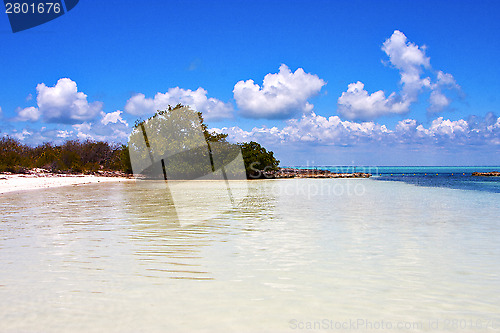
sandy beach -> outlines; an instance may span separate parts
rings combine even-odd
[[[72,175],[60,174],[34,175],[30,174],[26,175],[16,174],[0,174],[0,195],[12,192],[29,190],[33,190],[56,187],[75,185],[79,185],[108,182],[125,182],[136,181],[134,179],[123,177],[112,177],[89,175]]]

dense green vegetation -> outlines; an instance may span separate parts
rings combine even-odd
[[[263,172],[268,171],[274,171],[278,170],[279,163],[280,161],[275,158],[273,151],[268,151],[257,142],[252,141],[248,143],[240,143],[241,150],[247,174],[247,178],[264,178]]]
[[[0,139],[0,172],[6,172],[23,173],[32,168],[43,168],[53,172],[84,173],[89,173],[101,170],[131,172],[130,162],[128,156],[128,151],[124,145],[115,145],[104,142],[99,142],[87,140],[82,142],[78,141],[68,141],[61,145],[55,145],[47,143],[34,147],[24,145],[19,141],[9,137],[4,137]]]
[[[256,142],[232,144],[227,142],[227,134],[209,132],[201,114],[179,104],[179,105],[158,112],[147,120],[137,121],[131,135],[130,146],[112,144],[105,142],[88,140],[83,142],[72,140],[60,145],[45,143],[36,147],[30,147],[11,137],[0,138],[0,172],[8,172],[21,173],[33,168],[42,168],[54,172],[77,173],[92,173],[100,170],[107,171],[121,171],[127,173],[132,173],[132,168],[130,160],[130,153],[134,154],[135,160],[144,160],[146,165],[149,161],[150,149],[145,149],[144,145],[140,148],[138,143],[143,142],[143,131],[154,134],[147,137],[147,145],[154,147],[156,152],[161,156],[165,152],[182,152],[169,158],[164,161],[175,174],[169,179],[196,178],[210,172],[207,168],[205,161],[210,160],[209,167],[218,168],[222,165],[228,165],[241,150],[248,178],[259,178],[263,176],[262,171],[268,171],[277,170],[279,162],[274,156],[273,152],[267,150]],[[211,153],[203,148],[200,142],[209,144]],[[150,167],[146,172],[157,173],[159,168],[154,169]],[[189,154],[181,154],[189,149]],[[231,172],[231,168],[227,168],[225,172]]]

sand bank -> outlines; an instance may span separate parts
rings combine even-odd
[[[8,174],[0,174],[0,194],[2,194],[19,191],[40,189],[73,185],[78,185],[109,182],[126,182],[135,181],[135,179],[126,178],[124,177],[110,177],[90,175],[56,175],[52,174],[46,175],[30,175]]]

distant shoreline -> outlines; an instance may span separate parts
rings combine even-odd
[[[110,182],[128,182],[136,180],[135,176],[118,171],[104,171],[102,170],[89,174],[53,173],[43,169],[31,169],[22,174],[5,172],[0,174],[0,195],[13,192],[33,190],[74,185],[72,186]],[[373,174],[361,172],[337,172],[321,169],[310,169],[288,168],[289,167],[271,171],[265,171],[257,178],[251,178],[248,180],[265,179],[283,179],[310,178],[314,179],[335,178],[370,178]],[[500,172],[473,172],[471,176],[486,177],[500,177]]]
[[[373,175],[369,173],[359,172],[335,172],[327,170],[321,169],[310,169],[288,168],[279,168],[278,170],[272,171],[266,171],[262,173],[261,179],[277,179],[300,178],[368,178]]]

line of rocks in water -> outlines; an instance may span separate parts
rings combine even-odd
[[[272,179],[301,178],[368,178],[372,176],[371,174],[367,173],[360,172],[348,173],[342,173],[332,172],[327,170],[315,169],[307,169],[285,168],[281,168],[276,171],[269,171],[263,172],[263,178]]]
[[[495,171],[493,172],[473,172],[472,175],[473,176],[492,177],[500,177],[500,172]]]

